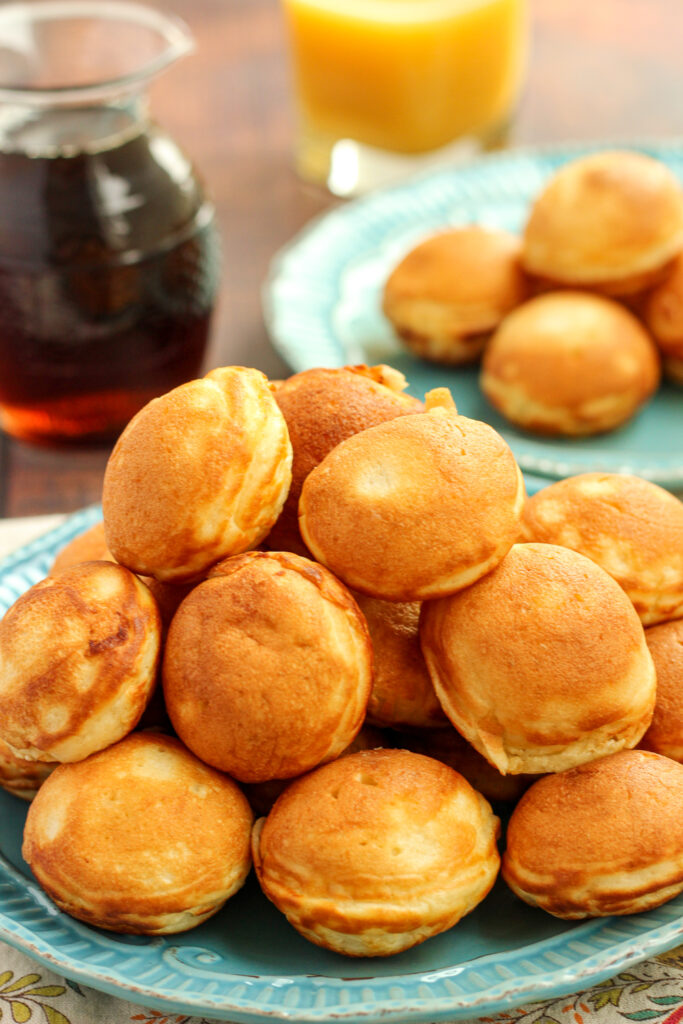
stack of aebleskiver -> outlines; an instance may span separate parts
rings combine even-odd
[[[675,383],[683,382],[683,189],[667,166],[643,153],[617,150],[592,153],[560,166],[533,199],[521,237],[488,226],[467,224],[445,227],[410,250],[388,276],[383,293],[383,309],[400,339],[420,357],[451,365],[471,363],[483,355],[480,385],[486,397],[503,416],[523,429],[549,435],[583,436],[614,429],[634,416],[658,388],[661,368]]]
[[[517,893],[558,913],[601,913],[605,874],[617,873],[625,890],[608,905],[641,910],[683,889],[683,837],[672,827],[656,843],[650,817],[661,797],[608,808],[623,835],[619,864],[605,866],[605,848],[589,842],[600,786],[642,774],[644,788],[682,786],[683,767],[656,753],[629,753],[650,726],[655,702],[655,666],[626,582],[597,563],[618,530],[584,553],[564,536],[536,537],[519,470],[508,446],[492,428],[458,415],[447,391],[435,390],[421,403],[404,395],[401,375],[384,367],[308,371],[274,387],[255,369],[219,369],[152,402],[132,420],[112,452],[103,487],[104,532],[96,531],[60,557],[61,569],[21,597],[0,623],[0,736],[14,760],[57,766],[29,808],[23,855],[58,906],[84,920],[115,930],[154,933],[180,930],[204,921],[244,882],[252,854],[261,888],[307,939],[349,955],[387,955],[450,927],[487,895],[498,873],[498,821],[487,799],[513,798],[540,773],[569,782],[533,784],[515,813],[504,874]],[[617,563],[633,562],[639,607],[648,593],[658,621],[683,614],[683,565],[664,554],[660,571],[642,571],[641,561],[656,542],[645,527],[633,532]],[[540,880],[536,867],[541,829],[570,828],[572,813],[588,839],[583,860]],[[160,663],[166,712],[177,737],[134,729],[150,699]],[[646,500],[662,502],[672,549],[683,551],[683,507],[656,487]],[[626,842],[635,816],[650,837],[635,852]],[[255,824],[245,794],[259,808],[284,788],[267,816]],[[364,723],[403,732],[383,741],[360,733]],[[655,662],[674,663],[671,646],[658,641]],[[650,735],[652,750],[662,750],[661,728]],[[298,493],[298,527],[293,515],[292,486]],[[585,523],[602,522],[597,512],[583,512]]]

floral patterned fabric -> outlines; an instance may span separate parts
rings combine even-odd
[[[679,1024],[683,1019],[683,945],[676,949],[623,971],[611,979],[574,996],[533,1003],[489,1017],[480,1018],[481,1024],[621,1024],[646,1021],[655,1024]],[[0,942],[0,1022],[6,1024],[134,1024],[215,1024],[208,1019],[148,1009],[71,982],[44,968],[9,946]]]

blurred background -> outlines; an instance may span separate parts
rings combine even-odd
[[[279,0],[167,0],[150,5],[184,18],[196,38],[197,50],[154,82],[151,92],[152,115],[191,156],[216,206],[223,256],[220,288],[206,365],[235,364],[256,366],[275,379],[287,375],[287,369],[270,345],[261,314],[260,289],[272,255],[314,216],[340,202],[323,188],[303,183],[293,169],[294,120],[285,26]],[[674,137],[681,133],[683,2],[675,0],[530,0],[531,38],[528,72],[509,143],[517,145],[573,140],[627,140]],[[63,452],[29,446],[0,436],[0,517],[17,516],[76,509],[99,499],[107,448]]]

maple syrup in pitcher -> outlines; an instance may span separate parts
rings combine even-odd
[[[0,184],[0,422],[8,433],[27,440],[56,443],[112,439],[146,401],[200,374],[218,281],[219,257],[213,210],[188,159],[168,135],[148,120],[140,90],[131,95],[91,81],[68,89],[71,102],[34,102],[42,90],[11,89],[0,80],[0,85]],[[38,3],[22,6],[53,11],[60,5]]]

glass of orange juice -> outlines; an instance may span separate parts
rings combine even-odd
[[[326,184],[336,194],[355,194],[429,164],[500,145],[504,138],[519,95],[526,58],[527,22],[526,0],[282,0],[291,39],[293,73],[299,121],[296,157],[298,171],[305,179]]]

